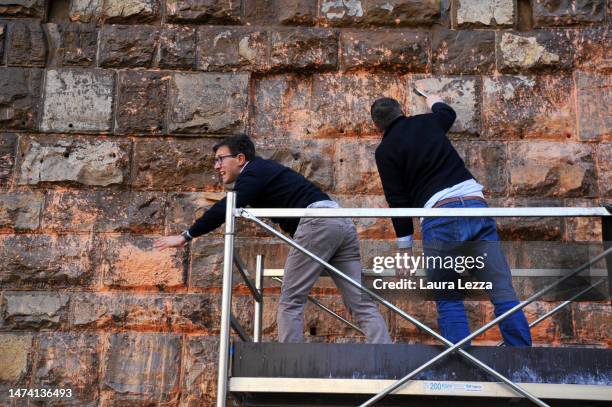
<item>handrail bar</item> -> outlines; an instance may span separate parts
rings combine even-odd
[[[248,213],[252,216],[260,218],[312,218],[373,218],[396,217],[446,217],[450,216],[463,217],[481,217],[485,216],[492,217],[605,217],[612,216],[612,212],[606,207],[595,207],[591,208],[581,207],[527,207],[509,208],[489,207],[487,208],[248,208]],[[236,217],[249,217],[244,212],[247,208],[238,208],[233,212]]]

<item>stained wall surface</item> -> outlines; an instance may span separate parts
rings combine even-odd
[[[0,15],[0,404],[10,404],[8,388],[72,388],[74,405],[156,404],[173,405],[213,405],[215,394],[223,242],[221,228],[181,249],[154,251],[152,243],[157,237],[182,231],[224,194],[213,168],[211,146],[225,135],[248,132],[262,156],[276,159],[305,175],[346,207],[385,207],[385,202],[372,154],[380,138],[369,119],[369,105],[381,95],[400,99],[408,115],[427,112],[424,102],[410,90],[415,85],[439,94],[459,112],[450,136],[472,173],[483,183],[492,206],[597,206],[612,199],[612,63],[609,0],[493,0],[127,0],[1,1]],[[580,301],[532,331],[537,345],[581,345],[610,347],[609,301]],[[602,239],[598,219],[501,219],[500,234],[507,241],[585,241]],[[263,253],[269,266],[281,268],[288,249],[252,226],[239,221],[238,247],[252,271],[256,254]],[[392,253],[395,238],[389,220],[357,220],[365,267],[371,267],[372,256]],[[325,342],[363,341],[360,337],[309,304],[304,329],[308,341]],[[433,343],[432,339],[387,311],[383,311],[395,341]],[[435,306],[429,301],[400,295],[398,304],[429,325],[436,326]],[[234,312],[248,330],[252,330],[252,301],[245,286],[236,284]],[[264,339],[276,340],[276,306],[279,288],[270,288],[265,298]],[[346,316],[340,296],[330,283],[321,282],[313,294],[331,308]],[[467,301],[471,324],[476,328],[493,316],[488,301]],[[559,303],[551,298],[528,307],[530,321]],[[476,344],[494,344],[500,339],[497,329],[480,337]],[[532,292],[536,283],[522,282],[520,293]],[[511,263],[525,254],[509,253]]]

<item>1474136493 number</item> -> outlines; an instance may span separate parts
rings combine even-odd
[[[9,398],[24,398],[26,397],[31,398],[72,398],[72,389],[52,389],[42,388],[38,389],[18,388],[16,389],[9,389]]]

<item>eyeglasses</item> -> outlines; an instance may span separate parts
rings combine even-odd
[[[225,158],[230,157],[235,157],[239,154],[229,154],[220,156],[214,158],[214,165],[221,164]]]

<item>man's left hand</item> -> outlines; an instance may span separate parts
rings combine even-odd
[[[154,242],[154,248],[159,250],[163,250],[167,248],[184,246],[187,242],[185,238],[181,235],[175,235],[171,236],[164,237],[159,239]]]

